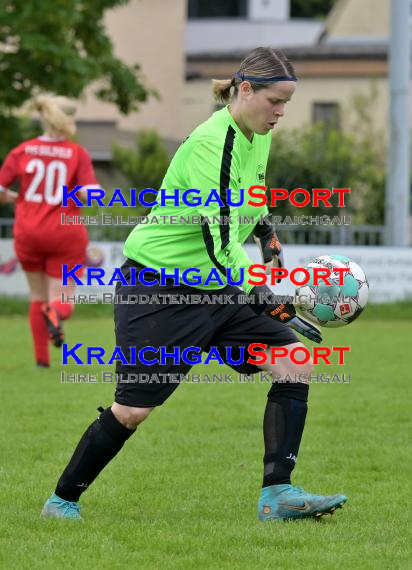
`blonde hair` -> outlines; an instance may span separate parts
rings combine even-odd
[[[241,63],[239,67],[239,73],[241,73],[262,78],[276,76],[295,76],[295,71],[293,66],[282,51],[266,47],[258,47],[253,50]],[[214,97],[218,102],[227,103],[237,96],[239,84],[244,80],[235,76],[230,79],[216,80],[212,80]],[[271,83],[257,82],[250,81],[251,86],[254,91],[265,88]]]
[[[33,107],[40,115],[45,132],[53,136],[62,136],[66,138],[70,138],[74,136],[76,132],[76,127],[74,121],[74,117],[76,110],[75,104],[67,98],[62,96],[46,95],[38,95],[33,101]]]

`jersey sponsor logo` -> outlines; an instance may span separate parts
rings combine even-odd
[[[25,154],[36,156],[45,156],[54,158],[71,159],[73,152],[72,148],[65,147],[59,146],[47,145],[41,144],[43,145],[27,145],[24,149]]]
[[[256,178],[258,181],[259,182],[263,182],[265,178],[265,168],[263,164],[259,164],[257,168],[256,177]]]

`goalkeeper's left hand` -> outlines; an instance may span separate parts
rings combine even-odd
[[[316,326],[309,321],[297,315],[294,306],[291,304],[279,304],[264,312],[272,318],[284,323],[288,326],[315,343],[320,343],[322,340],[321,332]]]
[[[277,235],[272,226],[263,225],[259,225],[255,227],[253,238],[260,250],[263,262],[266,267],[265,274],[270,274],[270,268],[284,268],[284,262],[283,251]],[[280,277],[276,281],[277,283],[281,282]]]
[[[312,341],[316,343],[322,343],[322,338],[320,330],[313,324],[309,321],[297,315],[294,305],[290,303],[279,303],[276,297],[267,285],[261,285],[253,288],[250,294],[255,297],[255,303],[249,306],[258,314],[264,314],[273,319],[280,321]],[[260,293],[265,300],[261,300]]]

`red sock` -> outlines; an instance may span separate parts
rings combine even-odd
[[[61,303],[61,301],[57,299],[51,302],[50,303],[50,307],[54,308],[56,311],[58,315],[61,320],[65,320],[69,319],[72,314],[74,310],[74,306],[73,304],[65,303]]]
[[[34,347],[36,362],[48,365],[50,364],[49,351],[49,336],[48,329],[41,310],[43,303],[42,301],[35,301],[30,303],[29,312],[29,317]]]

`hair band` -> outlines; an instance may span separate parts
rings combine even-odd
[[[236,72],[234,77],[243,81],[249,81],[257,83],[272,83],[284,81],[297,81],[297,78],[294,76],[281,76],[263,77],[259,77],[246,75],[242,72]]]

